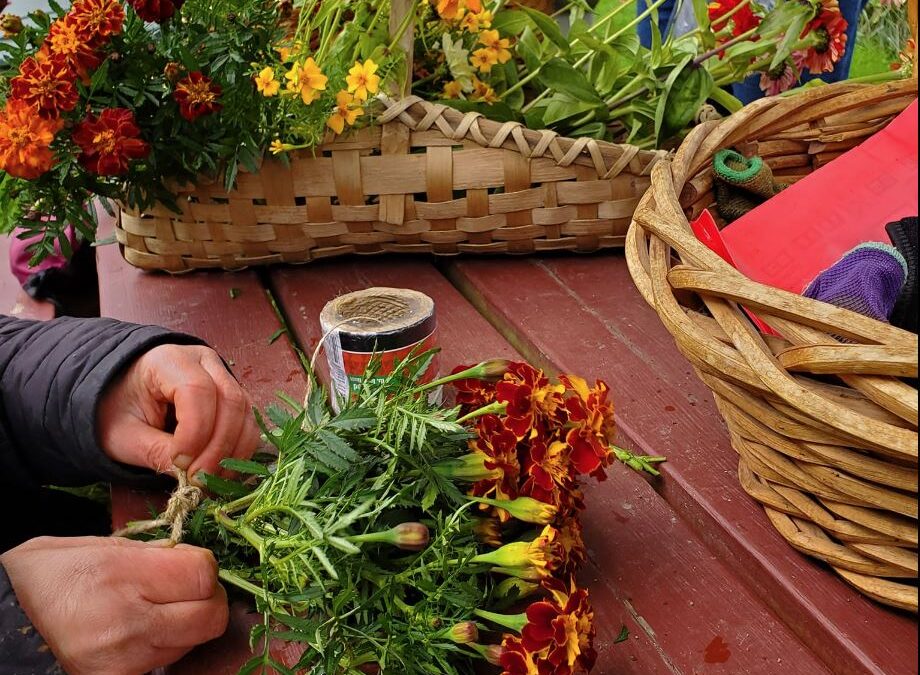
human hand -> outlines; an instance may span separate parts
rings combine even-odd
[[[259,433],[252,414],[250,399],[226,368],[216,352],[204,346],[161,345],[142,355],[116,380],[106,389],[97,411],[100,446],[110,458],[123,463],[166,472],[174,466],[187,471],[192,478],[201,470],[211,473],[218,472],[219,461],[225,457],[249,458],[259,443]],[[175,411],[176,425],[174,433],[164,431],[171,406]]]
[[[69,675],[112,675],[141,674],[177,661],[193,647],[222,635],[228,623],[227,594],[218,582],[216,561],[208,550],[180,544],[174,548],[114,537],[88,537],[66,538],[42,537],[28,541],[0,556],[20,605]]]

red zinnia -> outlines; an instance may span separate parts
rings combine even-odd
[[[184,3],[184,0],[127,0],[139,17],[145,21],[161,23],[171,18],[181,7]]]
[[[57,118],[60,114],[74,109],[79,97],[73,82],[74,74],[60,58],[51,58],[39,60],[30,56],[21,64],[20,75],[11,80],[11,98],[16,98],[37,109],[40,116],[47,118]]]
[[[119,0],[77,0],[72,6],[67,18],[85,37],[91,46],[98,46],[106,42],[114,35],[120,34],[122,30],[125,16],[124,10]]]
[[[193,71],[176,85],[174,96],[180,107],[180,113],[187,121],[195,121],[198,117],[219,111],[223,106],[217,101],[222,91],[221,87],[199,71]]]
[[[800,37],[804,38],[810,33],[814,33],[818,40],[818,44],[802,52],[795,52],[793,56],[796,67],[800,69],[807,69],[813,74],[833,71],[835,65],[844,55],[846,48],[847,36],[846,32],[848,24],[840,12],[837,0],[824,0],[818,16],[809,23],[803,31]]]
[[[133,111],[123,108],[110,108],[102,111],[98,118],[91,114],[75,128],[72,138],[82,151],[79,160],[89,171],[101,175],[115,176],[125,174],[128,170],[130,161],[145,158],[150,152],[149,145],[139,138],[140,130],[135,123]]]
[[[727,19],[719,20],[740,5],[743,0],[717,0],[708,4],[708,13],[713,31],[717,32],[722,31],[731,21],[732,29],[732,34],[735,38],[758,26],[762,20],[753,11],[751,3],[738,10]]]

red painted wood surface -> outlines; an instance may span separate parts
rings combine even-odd
[[[47,320],[54,318],[55,312],[54,306],[47,302],[35,301],[23,291],[18,281],[13,275],[9,265],[9,249],[10,241],[8,236],[0,233],[0,314],[8,315],[26,319]]]
[[[502,260],[465,260],[448,265],[448,276],[528,359],[587,376],[606,378],[614,393],[619,429],[626,445],[642,452],[668,455],[663,479],[655,483],[656,490],[705,543],[714,556],[719,557],[837,673],[883,673],[893,675],[916,673],[917,624],[915,618],[878,606],[854,591],[820,564],[795,552],[772,528],[758,504],[743,492],[736,477],[737,459],[709,391],[694,374],[653,311],[645,304],[632,284],[621,253],[593,257]],[[622,536],[618,529],[609,536]]]

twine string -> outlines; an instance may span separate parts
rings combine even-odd
[[[201,489],[189,483],[186,471],[176,468],[178,485],[171,495],[163,512],[158,518],[150,520],[135,521],[114,532],[112,536],[126,537],[150,532],[160,528],[170,528],[169,544],[174,546],[182,541],[184,523],[190,512],[196,508],[200,502],[202,497]]]

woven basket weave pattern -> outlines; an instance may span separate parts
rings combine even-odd
[[[917,335],[833,306],[750,281],[694,238],[688,222],[713,205],[711,164],[714,153],[725,146],[764,157],[780,181],[796,181],[880,130],[917,97],[916,79],[878,86],[831,84],[794,97],[763,99],[722,122],[701,125],[685,140],[673,161],[659,163],[652,171],[652,187],[641,200],[627,238],[626,251],[631,274],[647,302],[655,308],[680,349],[713,392],[739,457],[739,476],[744,489],[763,505],[771,522],[792,547],[829,563],[843,578],[869,596],[893,606],[917,612],[918,392],[902,378],[917,378]],[[784,338],[775,338],[757,333],[739,306],[747,306]]]
[[[412,97],[396,101],[385,100],[386,110],[376,125],[294,157],[289,166],[268,159],[257,174],[240,174],[237,187],[228,194],[220,184],[203,184],[177,189],[182,215],[160,205],[144,213],[122,210],[116,233],[127,260],[138,267],[178,272],[205,267],[233,268],[282,262],[295,263],[350,253],[412,252],[451,255],[461,253],[526,253],[549,250],[589,251],[622,245],[634,208],[650,183],[651,167],[665,154],[585,139],[565,139],[550,131],[532,131],[512,122],[503,124]]]

